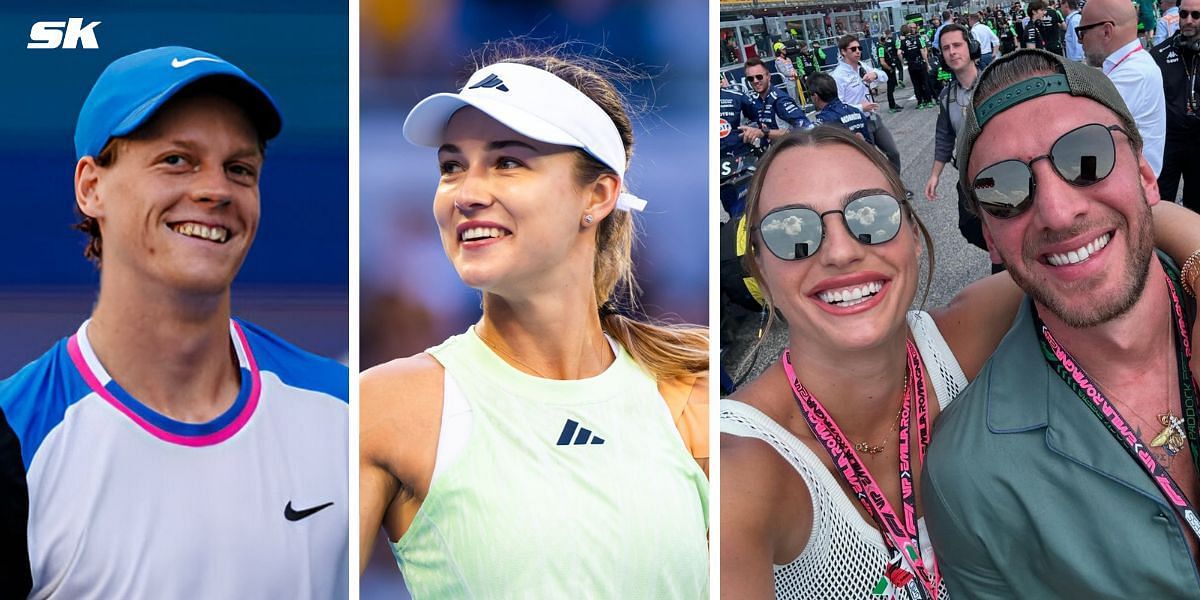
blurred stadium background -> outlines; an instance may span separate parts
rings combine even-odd
[[[9,84],[0,105],[0,163],[6,190],[2,201],[8,227],[0,242],[0,372],[2,379],[42,353],[60,337],[71,334],[88,315],[96,296],[99,272],[81,255],[86,237],[70,228],[75,221],[73,184],[74,160],[73,133],[78,111],[97,75],[115,58],[145,48],[178,44],[210,51],[242,67],[270,91],[283,113],[283,133],[271,142],[261,184],[262,218],[257,240],[233,288],[234,314],[262,325],[309,350],[344,361],[348,353],[348,21],[347,4],[314,0],[260,0],[250,9],[243,3],[170,4],[140,0],[102,3],[73,1],[0,7],[0,64],[4,64]],[[33,22],[70,18],[102,22],[94,29],[99,49],[26,50]]]
[[[464,329],[479,318],[480,294],[463,285],[443,253],[431,209],[438,176],[435,152],[406,143],[400,128],[409,109],[429,93],[457,90],[468,74],[469,55],[490,41],[521,35],[551,43],[576,41],[605,47],[601,57],[624,61],[654,76],[633,85],[634,94],[650,101],[652,110],[638,120],[633,165],[628,177],[632,191],[650,202],[641,216],[641,246],[634,252],[647,314],[698,323],[708,322],[708,147],[713,125],[708,114],[708,16],[702,5],[689,0],[534,0],[451,0],[423,3],[363,0],[361,4],[361,368],[419,352]],[[362,600],[405,597],[400,575],[381,534],[361,586]]]

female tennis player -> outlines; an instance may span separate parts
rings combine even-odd
[[[415,144],[436,148],[441,178],[432,204],[445,252],[466,284],[482,291],[482,318],[465,332],[415,356],[396,360],[364,372],[361,382],[361,564],[365,566],[372,540],[382,523],[413,598],[520,597],[707,598],[707,329],[696,326],[659,326],[624,316],[636,287],[632,272],[633,213],[645,206],[623,183],[633,144],[632,128],[619,94],[598,65],[580,58],[527,54],[493,58],[475,72],[459,92],[430,95],[412,110],[404,125],[405,136]]]
[[[945,308],[910,312],[918,285],[920,237],[932,248],[928,234],[907,202],[899,175],[879,152],[844,129],[822,127],[792,134],[776,143],[759,163],[746,208],[751,226],[750,267],[764,291],[770,312],[778,309],[788,324],[790,342],[779,362],[721,404],[722,455],[721,586],[724,597],[808,599],[885,597],[935,599],[947,597],[923,522],[917,484],[934,420],[981,368],[1013,321],[1022,293],[1007,274],[992,275],[965,288]],[[1200,216],[1172,205],[1166,219],[1156,206],[1160,245],[1177,257],[1187,257],[1200,241]]]

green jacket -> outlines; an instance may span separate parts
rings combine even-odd
[[[1034,327],[1030,300],[1025,298],[1011,329],[975,380],[939,418],[927,456],[921,487],[926,520],[948,588],[956,598],[988,599],[1145,598],[1200,598],[1200,579],[1184,536],[1189,534],[1155,484],[1098,419],[1045,363]]]
[[[812,51],[808,54],[798,53],[794,60],[797,68],[797,76],[802,77],[808,74],[820,71],[820,65],[824,63],[826,55],[823,49],[818,46],[813,46]]]

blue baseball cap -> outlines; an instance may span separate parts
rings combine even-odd
[[[153,116],[159,108],[180,91],[199,81],[212,79],[215,83],[214,92],[224,95],[247,111],[263,143],[274,137],[281,131],[282,121],[278,108],[265,89],[236,66],[210,53],[179,46],[171,46],[145,50],[116,59],[103,71],[92,88],[81,109],[74,136],[77,159],[98,155],[111,138],[129,135]]]

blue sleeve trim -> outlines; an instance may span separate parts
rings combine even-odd
[[[324,393],[348,403],[349,389],[349,372],[347,367],[335,361],[302,350],[264,329],[240,319],[235,319],[241,325],[256,360],[260,372],[273,372],[285,383],[290,386]]]
[[[27,471],[45,436],[63,421],[66,409],[92,392],[74,367],[67,350],[67,340],[63,339],[40,358],[29,364],[7,380],[0,382],[0,409],[19,439],[23,463]]]

